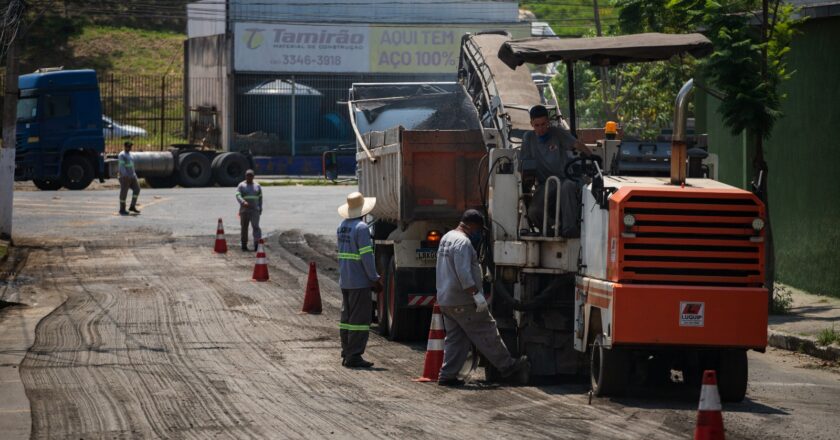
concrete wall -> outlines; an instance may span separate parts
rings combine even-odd
[[[194,38],[221,34],[225,34],[226,4],[218,0],[203,0],[198,2],[192,3],[187,5],[187,15],[188,19],[187,26],[187,32],[188,38]]]
[[[837,180],[840,163],[840,104],[840,60],[836,46],[840,39],[840,16],[809,19],[801,28],[802,34],[795,38],[789,60],[790,69],[795,71],[793,78],[782,86],[786,97],[782,109],[785,116],[778,121],[766,147],[769,172],[769,201],[775,240],[778,280],[813,292],[840,296],[840,185]],[[697,101],[698,125],[708,132],[711,151],[721,156],[720,176],[723,181],[743,188],[751,178],[749,158],[745,150],[745,135],[730,135],[717,112],[717,100],[710,97],[699,97]]]
[[[367,0],[363,3],[356,0],[331,0],[327,2],[316,0],[298,0],[294,2],[279,2],[271,4],[265,0],[231,0],[231,18],[238,21],[273,20],[287,22],[300,22],[319,23],[330,22],[345,23],[349,22],[372,23],[463,23],[486,22],[517,22],[519,1],[507,0],[482,0],[454,2],[450,3],[439,0],[418,1],[398,0]]]
[[[223,148],[228,149],[232,133],[231,114],[231,88],[228,84],[230,67],[230,41],[222,34],[195,38],[187,40],[187,57],[186,70],[188,93],[188,107],[193,108],[200,106],[214,106],[219,114],[218,123],[221,133],[220,139]]]

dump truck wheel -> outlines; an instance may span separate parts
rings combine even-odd
[[[630,365],[628,361],[629,357],[627,351],[619,348],[608,349],[604,347],[603,335],[598,335],[595,340],[591,349],[590,366],[591,385],[594,396],[613,396],[620,395],[624,392],[629,380]]]
[[[62,186],[61,180],[34,179],[33,182],[36,187],[41,190],[46,191],[54,191],[59,190]]]
[[[202,153],[191,151],[179,155],[178,162],[178,171],[179,183],[185,187],[201,187],[206,186],[210,183],[212,175],[211,170],[211,164],[208,158]]]
[[[396,289],[396,270],[394,257],[392,256],[387,266],[385,291],[387,292],[387,298],[386,302],[388,307],[387,319],[388,339],[394,341],[400,341],[408,339],[412,336],[414,320],[410,309],[402,308],[397,308],[396,301],[397,294]]]
[[[748,380],[748,362],[746,350],[721,350],[718,371],[718,384],[721,399],[726,402],[741,402],[744,398],[746,393]]]
[[[213,175],[215,182],[224,187],[233,187],[237,185],[245,179],[245,173],[249,167],[249,161],[245,156],[237,152],[227,152],[219,155],[214,158],[211,165]]]
[[[65,158],[63,165],[62,176],[62,185],[70,190],[82,190],[88,187],[94,178],[94,168],[90,161],[85,157],[77,155],[73,155]]]

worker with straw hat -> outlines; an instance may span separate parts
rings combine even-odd
[[[363,358],[369,334],[372,306],[371,289],[378,292],[381,288],[381,281],[376,269],[370,232],[364,217],[374,209],[376,198],[364,197],[359,191],[348,195],[345,203],[338,208],[339,215],[344,218],[337,230],[337,237],[339,268],[339,283],[342,293],[341,319],[339,324],[342,352],[342,365],[349,368],[369,368],[374,365]]]

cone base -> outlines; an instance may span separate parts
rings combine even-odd
[[[412,382],[426,383],[431,382],[437,382],[437,380],[435,379],[428,378],[424,377],[420,377],[420,378],[411,379]]]
[[[297,313],[300,315],[304,315],[307,314],[314,315],[318,315],[322,314],[322,310],[313,311],[309,311],[303,310]]]

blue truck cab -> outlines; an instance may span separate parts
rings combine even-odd
[[[72,190],[80,190],[86,188],[94,178],[105,179],[103,123],[99,89],[95,70],[57,70],[23,75],[19,77],[20,94],[17,109],[15,180],[32,180],[41,190],[56,190],[62,187]]]

